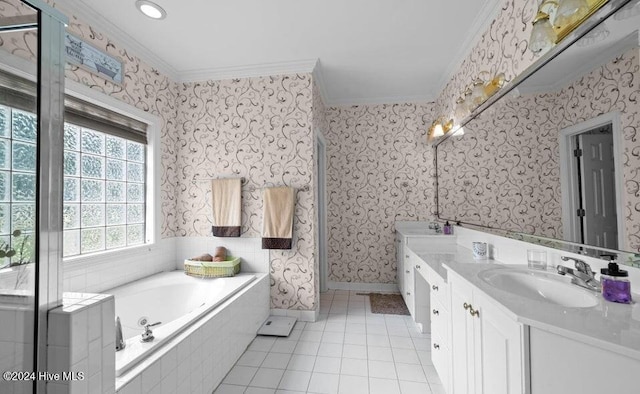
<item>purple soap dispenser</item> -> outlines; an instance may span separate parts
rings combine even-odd
[[[608,268],[601,269],[601,274],[602,294],[605,299],[612,302],[628,304],[632,303],[631,292],[631,285],[628,276],[628,271],[624,270],[620,270],[618,264],[613,261],[608,264]]]

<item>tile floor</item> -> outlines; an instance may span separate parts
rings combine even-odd
[[[368,296],[357,295],[352,291],[331,290],[321,294],[320,319],[314,323],[298,322],[288,338],[257,337],[252,343],[216,390],[214,394],[243,393],[339,393],[357,394],[361,393],[382,394],[440,394],[445,392],[431,361],[430,336],[418,332],[409,316],[371,314]]]

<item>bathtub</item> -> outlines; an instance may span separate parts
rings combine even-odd
[[[163,345],[182,332],[256,280],[256,276],[252,274],[241,274],[228,278],[204,279],[187,276],[182,270],[162,273],[118,287],[106,292],[115,296],[115,315],[120,317],[124,339],[126,340],[126,346],[123,350],[116,352],[116,376],[121,376],[141,361],[148,358],[152,353],[162,348]],[[140,324],[144,321],[148,324],[161,323],[151,328],[155,339],[151,342],[144,343],[139,340],[144,329]]]

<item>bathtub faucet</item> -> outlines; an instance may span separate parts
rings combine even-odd
[[[126,344],[123,338],[122,331],[121,323],[119,317],[116,317],[115,327],[116,337],[116,352],[121,350],[125,348]]]
[[[143,327],[145,331],[141,334],[141,342],[150,342],[154,340],[153,331],[149,328],[161,324],[161,322],[157,322],[152,324],[147,324]]]

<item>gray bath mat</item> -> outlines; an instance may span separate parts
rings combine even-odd
[[[381,293],[365,293],[361,295],[368,295],[369,297],[372,313],[377,314],[409,315],[410,314],[404,300],[400,294],[388,293],[383,294]]]

